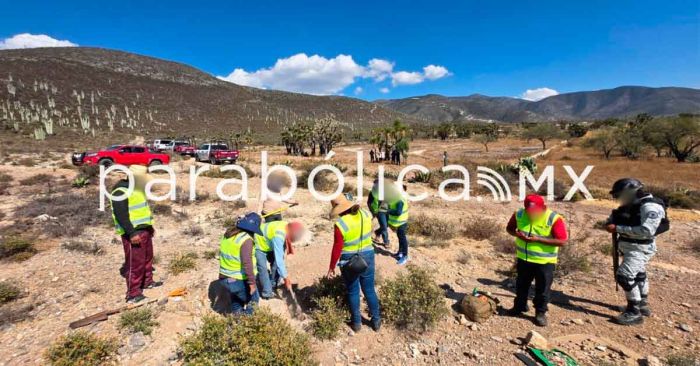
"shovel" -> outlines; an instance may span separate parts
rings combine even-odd
[[[303,310],[297,299],[296,295],[293,289],[289,289],[285,287],[283,293],[287,295],[286,297],[286,301],[291,308],[291,312],[293,317],[299,320],[305,320],[306,316],[303,312]]]

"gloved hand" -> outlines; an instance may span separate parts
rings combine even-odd
[[[288,277],[284,279],[284,284],[285,288],[286,288],[290,291],[292,291],[292,283],[289,277]]]

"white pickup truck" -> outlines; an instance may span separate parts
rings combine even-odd
[[[195,156],[196,161],[201,161],[208,162],[214,165],[221,163],[235,163],[239,155],[239,151],[235,150],[229,150],[228,145],[221,143],[205,143],[199,146],[196,151]]]

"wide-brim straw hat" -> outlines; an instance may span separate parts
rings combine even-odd
[[[148,171],[147,167],[140,165],[131,165],[128,170],[132,173],[136,187],[140,189],[145,189],[146,184],[151,181],[153,177]]]
[[[345,196],[342,194],[330,201],[331,205],[330,217],[333,218],[338,217],[342,213],[358,205],[356,202],[352,202],[348,200]]]

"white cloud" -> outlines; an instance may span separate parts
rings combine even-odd
[[[394,63],[388,60],[375,58],[370,60],[366,66],[357,64],[350,55],[340,54],[333,58],[327,58],[322,56],[300,53],[290,57],[278,59],[273,66],[252,71],[237,68],[227,76],[219,76],[219,78],[239,85],[321,95],[338,94],[361,78],[370,78],[379,83],[390,77],[393,86],[417,84],[427,80],[435,80],[449,75],[449,71],[442,66],[430,65],[423,68],[423,72],[394,71]],[[354,90],[356,96],[363,92],[363,88],[359,87]]]
[[[403,85],[409,85],[416,84],[420,83],[424,81],[424,75],[419,72],[412,72],[400,71],[392,74],[392,86]]]
[[[302,52],[288,58],[278,59],[274,66],[247,73],[244,69],[237,69],[226,77],[219,78],[242,85],[265,88],[322,95],[327,94],[336,94],[351,84],[364,73],[364,68],[356,63],[351,56],[342,54],[330,59],[317,55],[308,56]]]
[[[425,78],[429,80],[436,80],[444,77],[449,75],[449,71],[445,68],[446,67],[433,65],[432,64],[423,68]]]
[[[384,94],[386,94],[390,92],[390,89],[386,87],[382,87],[384,88],[380,88],[379,91]]]
[[[518,97],[530,101],[536,101],[552,96],[557,95],[560,93],[553,89],[545,87],[541,87],[543,88],[528,89]]]
[[[58,40],[43,34],[36,35],[27,33],[23,33],[21,34],[17,34],[11,37],[0,40],[0,49],[20,49],[27,48],[50,47],[75,47],[79,45],[66,40]]]
[[[382,81],[386,79],[393,72],[394,63],[387,60],[379,59],[374,58],[370,60],[368,64],[366,76],[372,78],[376,81]]]

